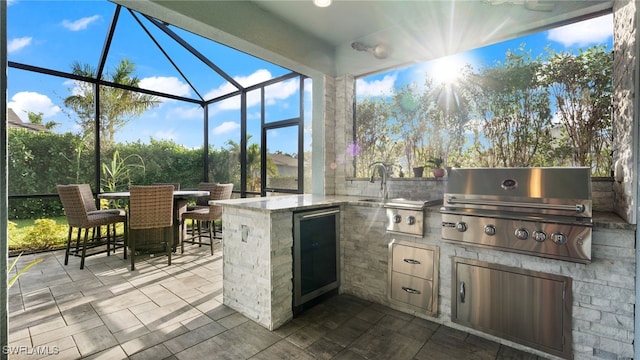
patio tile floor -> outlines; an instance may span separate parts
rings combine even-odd
[[[361,360],[370,359],[539,359],[533,355],[348,295],[337,295],[310,309],[279,329],[270,331],[222,304],[222,258],[220,248],[212,257],[206,247],[187,246],[185,253],[172,256],[172,266],[167,266],[165,257],[137,257],[136,271],[129,271],[129,261],[123,259],[121,250],[115,255],[100,254],[87,258],[84,271],[79,269],[79,258],[71,257],[68,266],[64,266],[64,251],[22,256],[18,264],[25,264],[36,257],[45,258],[43,262],[22,275],[9,292],[9,347],[11,359],[167,359],[250,359],[254,360],[309,359]]]

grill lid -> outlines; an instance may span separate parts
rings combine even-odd
[[[475,210],[498,211],[521,213],[557,215],[576,217],[592,218],[592,211],[590,169],[586,167],[575,167],[573,168],[468,168],[452,169],[449,175],[446,191],[444,195],[444,210],[453,211],[457,210],[466,212]]]

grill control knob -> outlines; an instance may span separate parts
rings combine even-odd
[[[400,223],[402,221],[402,217],[400,215],[396,214],[397,215],[394,215],[393,219],[394,223]]]
[[[460,232],[465,232],[467,229],[467,224],[464,222],[457,222],[456,225],[456,230]]]
[[[484,233],[487,235],[492,236],[496,234],[496,229],[494,225],[486,225],[484,228]]]
[[[416,222],[416,218],[413,216],[408,216],[406,220],[406,223],[409,225],[414,225]]]
[[[555,243],[558,245],[564,245],[567,241],[567,235],[561,232],[554,232],[551,236],[552,239],[554,243]]]
[[[529,232],[524,228],[519,228],[515,230],[515,235],[517,239],[522,240],[526,240],[529,236]]]
[[[543,242],[546,240],[547,236],[548,235],[544,232],[538,230],[533,232],[532,237],[535,241],[539,242]]]

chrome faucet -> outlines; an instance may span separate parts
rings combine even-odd
[[[369,182],[374,183],[375,181],[375,177],[376,171],[381,174],[381,180],[380,193],[383,201],[386,201],[388,198],[388,189],[387,182],[388,170],[386,165],[382,162],[379,161],[372,164],[368,167],[373,168]]]

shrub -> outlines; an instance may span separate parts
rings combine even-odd
[[[66,242],[67,226],[57,224],[55,220],[49,219],[38,219],[34,221],[34,225],[17,228],[16,223],[10,223],[9,228],[9,250],[14,252],[17,251],[23,252],[47,250],[60,248],[64,246]]]

